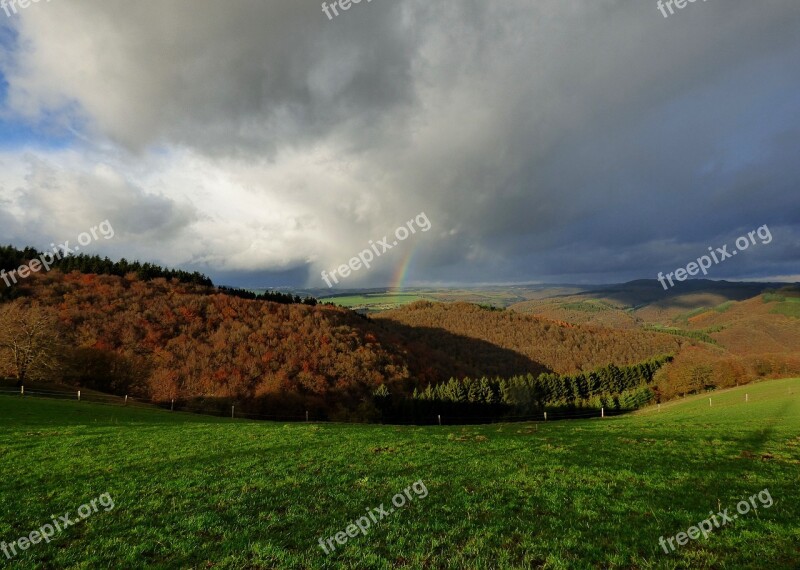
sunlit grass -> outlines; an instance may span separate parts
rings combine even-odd
[[[99,513],[56,536],[50,544],[35,544],[13,560],[18,568],[631,568],[794,568],[800,566],[800,379],[765,382],[709,395],[696,397],[614,419],[532,424],[426,427],[261,423],[83,403],[0,396],[0,540],[11,541],[103,493],[112,494],[115,510]],[[673,536],[708,516],[708,511],[729,507],[767,487],[776,503],[667,556],[658,545],[659,536]],[[326,557],[316,541],[339,531],[370,508],[389,504],[392,496],[421,478],[430,492]]]

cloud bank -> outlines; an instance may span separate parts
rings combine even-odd
[[[174,0],[168,3],[77,0],[33,5],[2,24],[0,70],[5,81],[1,111],[6,141],[0,149],[0,240],[37,246],[68,237],[108,217],[118,234],[100,253],[196,268],[233,284],[323,286],[319,271],[333,268],[423,210],[433,227],[348,285],[384,285],[410,256],[410,282],[605,282],[647,277],[686,262],[754,227],[769,223],[775,239],[771,246],[720,268],[716,278],[754,278],[796,274],[800,253],[800,209],[793,207],[800,175],[800,118],[797,104],[800,6],[792,0],[706,2],[664,19],[653,2],[546,0],[493,3],[467,0],[437,2],[373,0],[329,20],[314,2],[236,0],[232,3]],[[10,145],[11,123],[34,134]]]

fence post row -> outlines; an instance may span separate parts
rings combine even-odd
[[[24,385],[20,385],[20,396],[25,398],[25,389]],[[305,411],[305,421],[310,422],[310,414],[308,410]],[[235,418],[235,406],[231,405],[231,418]],[[437,414],[438,425],[442,426],[442,418],[441,414]],[[174,411],[175,399],[171,399],[170,411]],[[128,405],[129,396],[126,394],[124,397],[124,406]],[[77,401],[81,402],[81,390],[77,390]],[[605,418],[605,408],[601,406],[601,418]],[[548,414],[545,410],[543,413],[544,421],[548,422]],[[745,393],[745,402],[749,404],[749,393]],[[712,398],[708,397],[709,407],[713,407],[713,403]],[[661,404],[660,401],[657,405],[657,411],[661,412]],[[788,388],[789,395],[793,394],[792,389]],[[683,394],[683,398],[685,398],[687,394]]]

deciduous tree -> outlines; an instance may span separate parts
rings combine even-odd
[[[60,338],[56,320],[51,313],[40,307],[23,305],[23,301],[17,301],[0,306],[0,367],[15,377],[21,386],[28,380],[52,379],[60,350]]]

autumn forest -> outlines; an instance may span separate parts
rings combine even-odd
[[[467,421],[530,416],[548,409],[565,413],[589,409],[626,410],[683,394],[800,369],[798,361],[785,354],[760,358],[723,354],[718,347],[688,335],[664,334],[650,327],[635,329],[612,328],[589,322],[582,324],[509,310],[495,310],[464,302],[445,303],[421,301],[370,317],[309,298],[274,292],[260,294],[214,286],[206,276],[149,265],[81,256],[63,261],[57,270],[33,275],[4,292],[0,313],[0,374],[20,384],[56,383],[159,402],[176,400],[201,411],[218,412],[234,404],[244,413],[268,417],[300,418],[308,410],[318,419],[428,423],[444,410],[451,417]],[[7,270],[16,267],[32,251],[3,248],[2,261]]]

